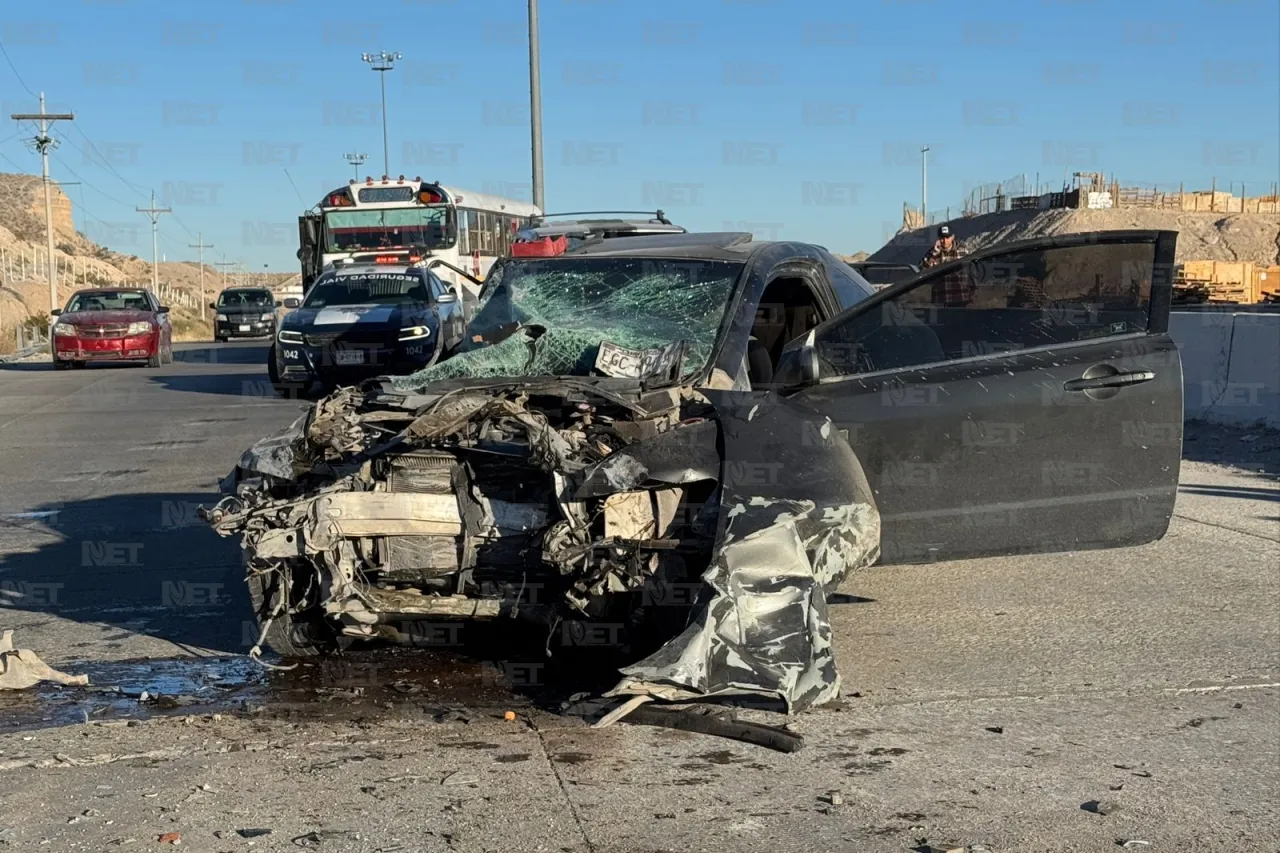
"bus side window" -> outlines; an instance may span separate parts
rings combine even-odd
[[[459,254],[464,256],[469,255],[471,251],[469,243],[469,231],[467,225],[467,218],[466,211],[460,209],[456,211],[458,236],[458,250]]]
[[[469,209],[466,213],[469,236],[469,248],[472,253],[481,250],[482,246],[482,237],[479,226],[479,215],[477,211]]]

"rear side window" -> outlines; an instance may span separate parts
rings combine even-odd
[[[1073,343],[1147,331],[1149,322],[1155,246],[1152,242],[1117,242],[1032,249],[948,264],[907,291],[823,330],[816,342],[825,368],[834,374],[869,372],[1015,351],[1026,348]]]

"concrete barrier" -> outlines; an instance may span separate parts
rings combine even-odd
[[[1184,415],[1187,419],[1201,419],[1213,422],[1250,425],[1261,421],[1272,427],[1280,427],[1280,314],[1175,312],[1170,316],[1170,333],[1178,346],[1183,367]]]

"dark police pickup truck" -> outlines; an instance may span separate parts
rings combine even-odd
[[[315,280],[300,307],[283,317],[268,357],[269,374],[275,391],[285,397],[304,393],[317,381],[328,387],[351,384],[374,375],[412,372],[433,363],[460,343],[466,326],[465,309],[455,290],[420,263],[405,263],[404,259],[367,261],[357,257],[353,262],[332,267]]]

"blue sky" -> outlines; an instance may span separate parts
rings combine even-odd
[[[1125,183],[1239,186],[1256,195],[1280,179],[1280,68],[1277,63],[1280,5],[1271,0],[1021,0],[880,0],[800,2],[781,0],[542,0],[540,12],[547,209],[664,209],[676,222],[698,230],[731,228],[820,243],[835,251],[874,250],[898,227],[903,203],[920,204],[920,145],[929,144],[929,208],[957,210],[971,185],[1023,175],[1057,187],[1073,170],[1113,173]],[[387,77],[391,172],[518,197],[530,192],[526,20],[523,0],[241,0],[199,4],[145,0],[57,0],[0,12],[0,38],[13,65],[0,64],[0,171],[39,172],[39,159],[21,144],[30,127],[16,125],[7,114],[35,109],[31,92],[46,91],[51,110],[76,112],[76,122],[55,125],[54,177],[68,182],[80,229],[115,249],[150,256],[146,220],[134,211],[152,189],[175,213],[161,218],[161,251],[170,259],[193,258],[196,232],[215,247],[208,257],[292,272],[298,212],[353,175],[343,153],[366,153],[370,171],[383,172],[378,78],[359,57],[363,51],[399,51],[404,57]]]

